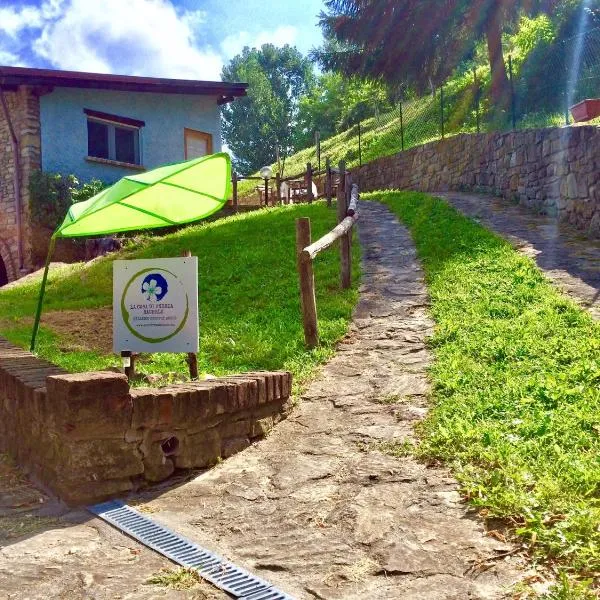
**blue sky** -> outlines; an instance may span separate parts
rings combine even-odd
[[[85,71],[181,78],[219,79],[222,66],[246,45],[257,46],[267,42],[277,45],[295,44],[304,54],[323,41],[317,21],[324,0],[0,0],[0,65],[26,66]]]

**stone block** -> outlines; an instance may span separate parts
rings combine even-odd
[[[133,489],[132,481],[128,478],[120,478],[109,480],[96,481],[79,478],[69,478],[57,477],[51,481],[50,485],[55,493],[66,503],[71,506],[82,506],[100,502],[117,497],[125,495]]]
[[[47,377],[46,382],[47,398],[45,414],[49,420],[49,426],[73,439],[123,434],[130,426],[132,415],[132,405],[126,376],[114,373],[100,372],[94,373],[55,375]]]
[[[196,434],[186,436],[182,441],[178,455],[174,459],[176,468],[202,468],[216,463],[221,456],[221,437],[216,427]]]
[[[252,432],[253,422],[247,418],[246,419],[222,423],[218,429],[221,439],[234,438],[247,436]]]
[[[223,441],[221,448],[221,454],[223,458],[227,458],[243,450],[248,447],[251,443],[249,437],[241,437],[237,438],[233,438],[229,439]]]
[[[140,475],[144,470],[141,458],[134,444],[127,443],[123,440],[106,439],[84,440],[61,442],[55,448],[54,468],[58,471],[62,470],[71,477],[77,475],[82,478],[89,478],[95,481]]]
[[[257,420],[253,422],[250,433],[250,438],[257,438],[266,436],[274,427],[273,416],[269,416]]]

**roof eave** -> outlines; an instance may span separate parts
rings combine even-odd
[[[92,89],[106,89],[118,91],[129,91],[177,94],[207,95],[221,98],[238,97],[245,96],[248,84],[239,82],[212,82],[191,80],[169,79],[116,75],[112,75],[36,69],[28,69],[16,67],[0,67],[0,84],[4,86],[16,86],[21,85],[62,87]]]

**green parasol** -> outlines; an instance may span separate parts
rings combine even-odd
[[[87,201],[76,203],[71,206],[63,222],[52,236],[42,281],[30,347],[32,353],[35,347],[49,267],[57,238],[86,237],[185,224],[207,217],[222,208],[231,193],[231,164],[229,155],[224,152],[158,168],[138,175],[127,176]]]

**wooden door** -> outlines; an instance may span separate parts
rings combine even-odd
[[[196,158],[210,154],[212,154],[213,150],[212,135],[208,133],[186,128],[184,130],[184,155],[186,160]]]

